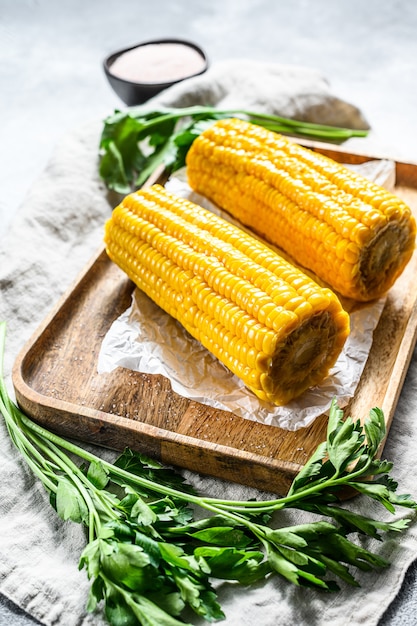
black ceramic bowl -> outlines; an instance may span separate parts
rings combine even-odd
[[[141,43],[112,53],[104,61],[104,71],[111,86],[123,102],[129,106],[141,104],[170,86],[187,78],[204,73],[208,67],[208,59],[204,51],[197,44],[181,39],[170,38],[146,41]],[[182,55],[175,57],[175,52]]]

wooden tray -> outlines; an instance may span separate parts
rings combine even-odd
[[[61,435],[119,450],[128,446],[169,464],[281,494],[286,493],[295,475],[326,435],[327,418],[323,414],[310,427],[291,432],[240,418],[231,413],[220,411],[181,397],[172,391],[169,381],[163,377],[137,373],[120,368],[109,374],[97,374],[96,365],[102,340],[110,325],[130,304],[133,285],[101,249],[19,354],[13,369],[13,382],[18,403],[33,419]],[[417,252],[389,295],[375,334],[371,351],[355,397],[345,410],[356,419],[366,417],[373,406],[382,407],[389,429],[417,337]],[[397,193],[417,212],[417,164],[396,163]],[[351,154],[318,143],[309,145],[341,162],[360,163],[375,157]]]

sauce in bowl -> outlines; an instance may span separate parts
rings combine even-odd
[[[114,60],[109,69],[112,75],[124,80],[139,83],[171,83],[203,72],[206,66],[206,60],[194,47],[181,43],[165,42],[163,43],[149,43],[130,49],[123,53]]]

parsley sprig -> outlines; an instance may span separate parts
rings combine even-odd
[[[155,171],[161,168],[168,174],[175,172],[185,164],[185,157],[194,139],[209,125],[219,118],[242,117],[246,120],[275,132],[330,142],[341,142],[352,137],[366,137],[368,130],[350,129],[302,121],[269,114],[241,109],[224,110],[209,106],[194,106],[182,108],[159,107],[154,109],[141,105],[122,111],[116,111],[105,119],[100,141],[100,154],[99,173],[109,189],[121,194],[130,193],[132,189],[141,187]]]
[[[224,615],[213,587],[213,580],[235,581],[247,586],[277,574],[291,583],[329,592],[340,588],[337,582],[357,586],[354,570],[368,571],[389,565],[385,559],[362,546],[358,538],[366,536],[382,541],[384,533],[399,533],[407,529],[410,519],[398,519],[389,522],[370,518],[355,512],[343,499],[348,488],[377,501],[392,514],[398,505],[415,511],[417,504],[410,496],[396,494],[397,484],[390,476],[393,464],[378,458],[378,452],[386,433],[383,412],[373,408],[364,424],[345,417],[335,400],[332,404],[328,422],[327,440],[321,444],[294,480],[287,496],[269,500],[230,501],[197,494],[179,473],[128,448],[111,463],[36,424],[12,401],[5,387],[2,362],[0,368],[0,406],[11,440],[49,493],[51,504],[62,519],[82,523],[88,530],[88,540],[79,560],[80,569],[85,568],[91,585],[87,610],[94,611],[104,606],[105,615],[110,625],[175,626],[185,625],[182,616],[186,607],[211,622],[223,619]],[[279,512],[290,507],[310,513],[313,521],[288,527],[279,525]],[[6,328],[4,321],[0,326],[0,355],[4,355]],[[195,515],[200,508],[206,511],[205,517]]]

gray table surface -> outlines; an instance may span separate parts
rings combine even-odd
[[[7,231],[29,188],[42,171],[61,136],[89,120],[102,119],[121,104],[107,83],[102,68],[102,60],[109,52],[143,40],[168,36],[188,38],[202,44],[212,62],[230,58],[247,58],[313,67],[325,74],[338,95],[356,104],[363,110],[373,127],[372,135],[364,141],[364,149],[368,154],[389,155],[398,160],[417,162],[417,125],[414,121],[417,108],[417,84],[415,80],[417,65],[417,4],[408,0],[291,0],[176,0],[89,0],[0,0],[0,108],[1,130],[0,171],[0,237],[7,237]],[[417,598],[416,569],[413,565],[407,576],[399,596],[381,620],[381,626],[404,626],[417,624],[414,609]],[[30,625],[38,623],[0,595],[0,624]]]

